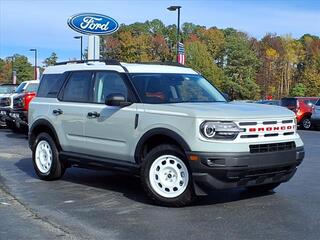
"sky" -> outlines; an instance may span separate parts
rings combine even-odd
[[[215,26],[219,28],[231,27],[246,32],[251,36],[260,39],[267,33],[276,33],[280,35],[288,34],[299,39],[303,34],[307,33],[320,36],[320,0],[314,0],[196,0],[179,0],[175,1],[165,0],[56,0],[0,0],[0,58],[11,56],[16,53],[25,55],[32,64],[34,60],[33,53],[28,50],[36,47],[38,51],[38,62],[40,63],[53,52],[57,53],[60,62],[73,58],[79,58],[80,52],[80,42],[72,37],[80,35],[68,27],[67,20],[70,16],[79,13],[88,12],[99,13],[110,16],[120,23],[129,24],[136,22],[145,22],[146,20],[159,19],[167,25],[177,23],[177,13],[168,11],[167,7],[173,5],[181,5],[181,22],[190,22],[208,27]],[[86,48],[86,36],[83,43]]]

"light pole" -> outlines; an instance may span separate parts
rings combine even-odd
[[[37,49],[31,49],[29,50],[34,52],[34,78],[36,81],[37,77]]]
[[[10,56],[7,58],[11,59],[11,71],[12,69],[11,73],[11,77],[13,84],[15,84],[14,81],[14,56]]]
[[[83,60],[83,36],[77,36],[73,37],[76,39],[80,39],[80,46],[81,50],[80,51],[81,55],[80,59]]]
[[[177,30],[177,62],[178,60],[179,49],[180,35],[180,12],[181,6],[171,6],[167,8],[170,11],[174,11],[178,10],[178,15]]]

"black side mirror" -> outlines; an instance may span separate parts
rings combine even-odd
[[[111,106],[116,106],[123,107],[128,106],[132,104],[131,102],[127,102],[125,96],[123,94],[117,93],[113,93],[115,94],[110,94],[106,97],[105,102],[106,105]]]

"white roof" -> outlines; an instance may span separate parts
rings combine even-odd
[[[152,64],[139,64],[125,63],[121,63],[121,65],[128,69],[129,73],[170,73],[193,74],[199,74],[190,68],[175,66],[168,65]],[[125,72],[123,68],[119,65],[107,65],[102,62],[93,62],[91,63],[70,63],[62,65],[50,66],[45,69],[44,74],[53,74],[62,73],[67,71],[84,70],[113,70],[119,72]]]
[[[39,83],[39,80],[26,80],[28,81],[23,81],[23,83]]]

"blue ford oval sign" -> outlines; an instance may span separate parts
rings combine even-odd
[[[68,19],[68,23],[69,27],[76,31],[84,34],[93,35],[106,35],[111,34],[117,31],[119,27],[119,25],[116,20],[108,16],[102,15],[103,14],[87,13],[80,13],[82,14],[77,14],[72,16]]]

